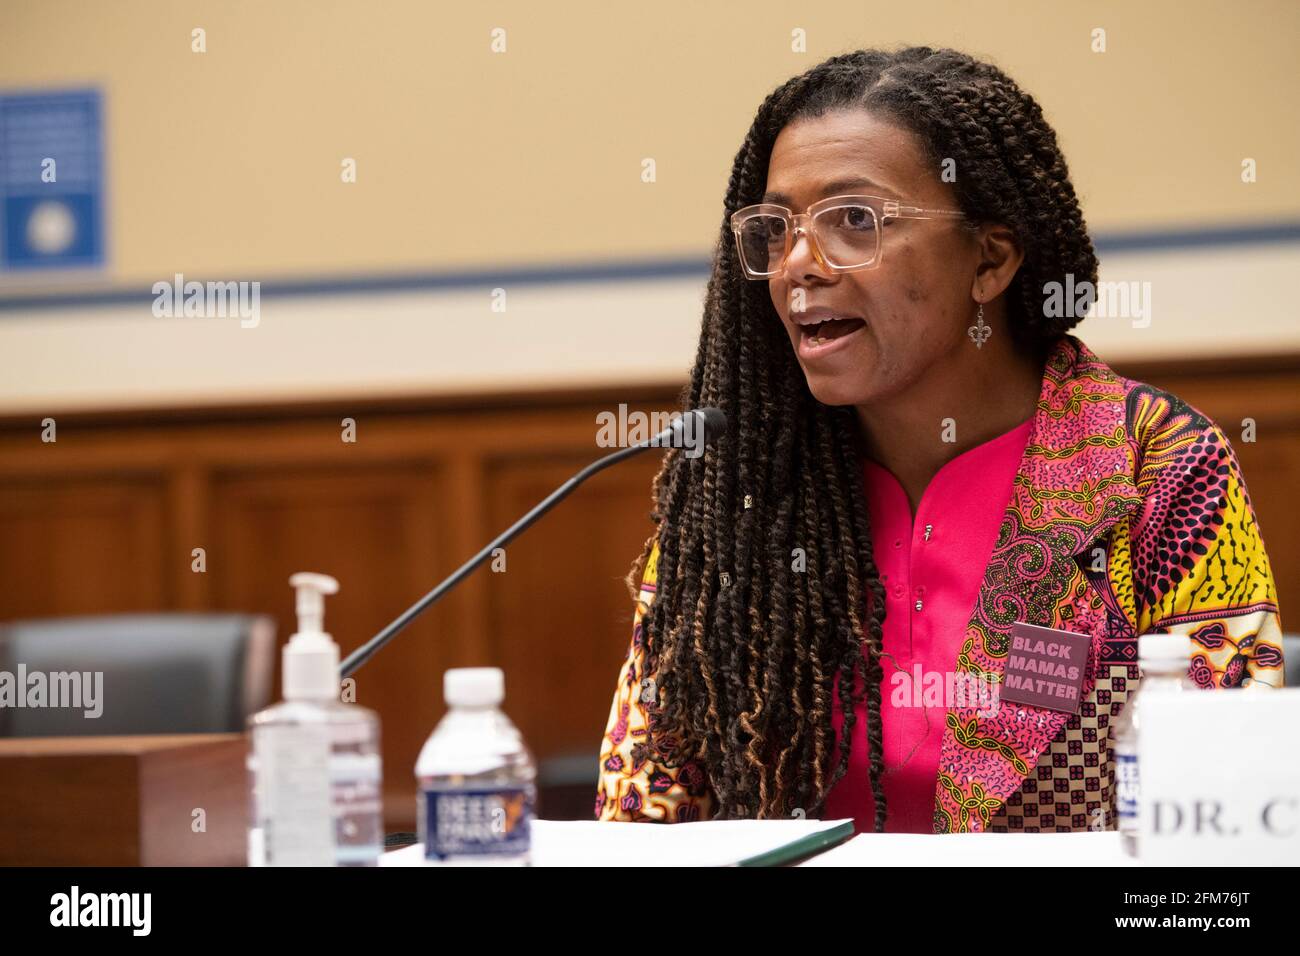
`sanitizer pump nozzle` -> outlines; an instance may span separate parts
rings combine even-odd
[[[289,584],[296,589],[296,609],[298,628],[283,650],[283,694],[286,701],[338,699],[339,694],[339,650],[331,636],[323,631],[324,595],[337,593],[339,589],[337,580],[327,575],[300,571],[290,577]]]

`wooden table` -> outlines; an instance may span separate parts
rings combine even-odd
[[[247,743],[243,734],[178,735],[0,739],[0,865],[136,866],[141,865],[241,865],[246,862],[247,788],[245,761]]]

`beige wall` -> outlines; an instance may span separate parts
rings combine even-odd
[[[950,2],[889,5],[863,2],[449,3],[228,0],[224,2],[9,0],[0,7],[0,89],[95,85],[106,91],[109,267],[89,276],[0,277],[0,293],[151,284],[181,271],[189,278],[259,281],[410,271],[563,264],[709,254],[731,161],[758,103],[773,86],[831,54],[865,45],[948,44],[992,58],[1037,96],[1060,135],[1091,226],[1102,233],[1300,219],[1300,136],[1294,116],[1299,3]],[[327,391],[345,381],[360,391],[485,387],[527,365],[533,342],[506,342],[499,353],[441,354],[441,322],[482,321],[481,298],[467,311],[441,302],[404,319],[388,315],[402,300],[383,296],[348,305],[307,298],[295,306],[302,317],[330,307],[349,316],[325,344],[323,361],[297,367],[311,325],[275,344],[270,333],[210,353],[195,326],[162,328],[135,314],[129,335],[114,334],[113,309],[0,316],[0,353],[9,357],[1,408],[128,399],[143,376],[164,367],[179,402],[195,380],[225,399]],[[698,289],[675,290],[660,314],[654,292],[635,285],[609,291],[575,287],[549,314],[563,343],[534,379],[583,380],[605,367],[622,376],[627,346],[663,324],[670,370],[689,360],[698,319]],[[1241,290],[1244,310],[1276,347],[1300,348],[1293,313],[1277,298],[1290,284],[1281,271]],[[400,374],[388,374],[382,350],[366,358],[360,379],[349,344],[366,337],[365,320],[398,322],[397,346],[439,355],[403,357]],[[630,325],[602,340],[598,316],[612,322],[608,296],[638,308],[614,317]],[[1182,348],[1175,336],[1130,339],[1141,350]],[[1239,181],[1243,156],[1258,160],[1259,182]],[[490,53],[491,28],[506,28],[508,53]],[[358,183],[340,182],[342,158],[358,160]],[[1106,29],[1108,52],[1090,52],[1090,30]],[[791,30],[807,30],[808,53],[791,53]],[[207,53],[191,53],[190,30],[206,29]],[[644,157],[657,160],[657,183],[639,181]],[[86,351],[90,377],[60,359]],[[248,376],[230,371],[239,358],[260,371]],[[1248,271],[1253,250],[1228,250]],[[1220,275],[1215,295],[1238,301]],[[1269,254],[1294,267],[1294,249]],[[1207,282],[1202,262],[1187,278]]]
[[[830,2],[489,3],[238,0],[231,2],[9,0],[0,7],[0,88],[90,83],[106,89],[112,278],[154,280],[177,270],[241,277],[533,262],[706,251],[718,225],[721,195],[734,153],[760,100],[773,86],[831,54],[864,45],[912,41],[954,45],[993,58],[1038,97],[1062,137],[1091,224],[1098,229],[1300,215],[1300,133],[1294,114],[1300,3],[902,3]],[[1246,187],[1238,178],[1243,155],[1259,160],[1260,182]],[[489,53],[489,29],[506,27],[508,53]],[[790,31],[800,26],[808,33],[808,53],[790,53]],[[1107,29],[1108,53],[1089,52],[1089,30]],[[357,158],[359,182],[340,183],[340,160]],[[190,53],[190,29],[206,28],[208,53]],[[658,182],[640,183],[641,158],[657,159]]]
[[[584,386],[613,386],[685,381],[696,351],[703,286],[701,279],[526,285],[510,290],[506,314],[489,313],[487,291],[419,292],[275,298],[263,301],[257,326],[244,328],[236,318],[154,319],[146,306],[103,307],[92,311],[60,309],[0,321],[0,363],[0,412],[40,417],[63,410],[167,407],[283,400],[459,394]],[[1268,355],[1300,352],[1300,336],[1291,287],[1300,269],[1300,244],[1108,256],[1102,266],[1102,281],[1150,284],[1142,317],[1089,317],[1077,331],[1104,360],[1115,362],[1165,357],[1203,358]]]

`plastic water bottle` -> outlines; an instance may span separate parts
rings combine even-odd
[[[326,575],[298,572],[289,581],[297,590],[298,629],[283,650],[283,701],[249,718],[250,746],[247,763],[251,782],[248,857],[249,866],[376,866],[382,849],[381,767],[378,714],[340,699],[338,646],[323,629],[323,595],[337,593],[338,582]]]
[[[418,792],[418,830],[427,863],[474,865],[528,865],[530,861],[530,829],[536,804],[535,763],[517,728],[500,709],[504,696],[504,675],[499,668],[465,668],[448,670],[444,676],[444,696],[449,709],[423,746],[416,765]]]
[[[1138,637],[1139,662],[1142,678],[1130,696],[1115,728],[1114,754],[1116,762],[1116,797],[1122,845],[1125,853],[1135,858],[1138,854],[1140,827],[1139,809],[1141,798],[1138,754],[1142,701],[1155,694],[1197,690],[1188,673],[1191,650],[1191,640],[1185,635],[1151,634]]]

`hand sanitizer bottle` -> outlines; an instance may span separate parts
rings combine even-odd
[[[340,701],[339,650],[329,634],[322,631],[324,595],[338,592],[338,582],[329,576],[304,572],[292,575],[290,585],[297,589],[296,606],[298,629],[284,648],[282,661],[283,701],[249,718],[251,795],[249,839],[249,866],[377,866],[382,844],[381,765],[378,716],[372,711]]]
[[[416,767],[418,791],[417,827],[427,863],[474,865],[528,865],[530,861],[530,828],[536,800],[534,760],[515,726],[499,708],[504,696],[504,678],[501,669],[484,667],[447,670],[444,676],[444,693],[449,709],[422,748]]]

